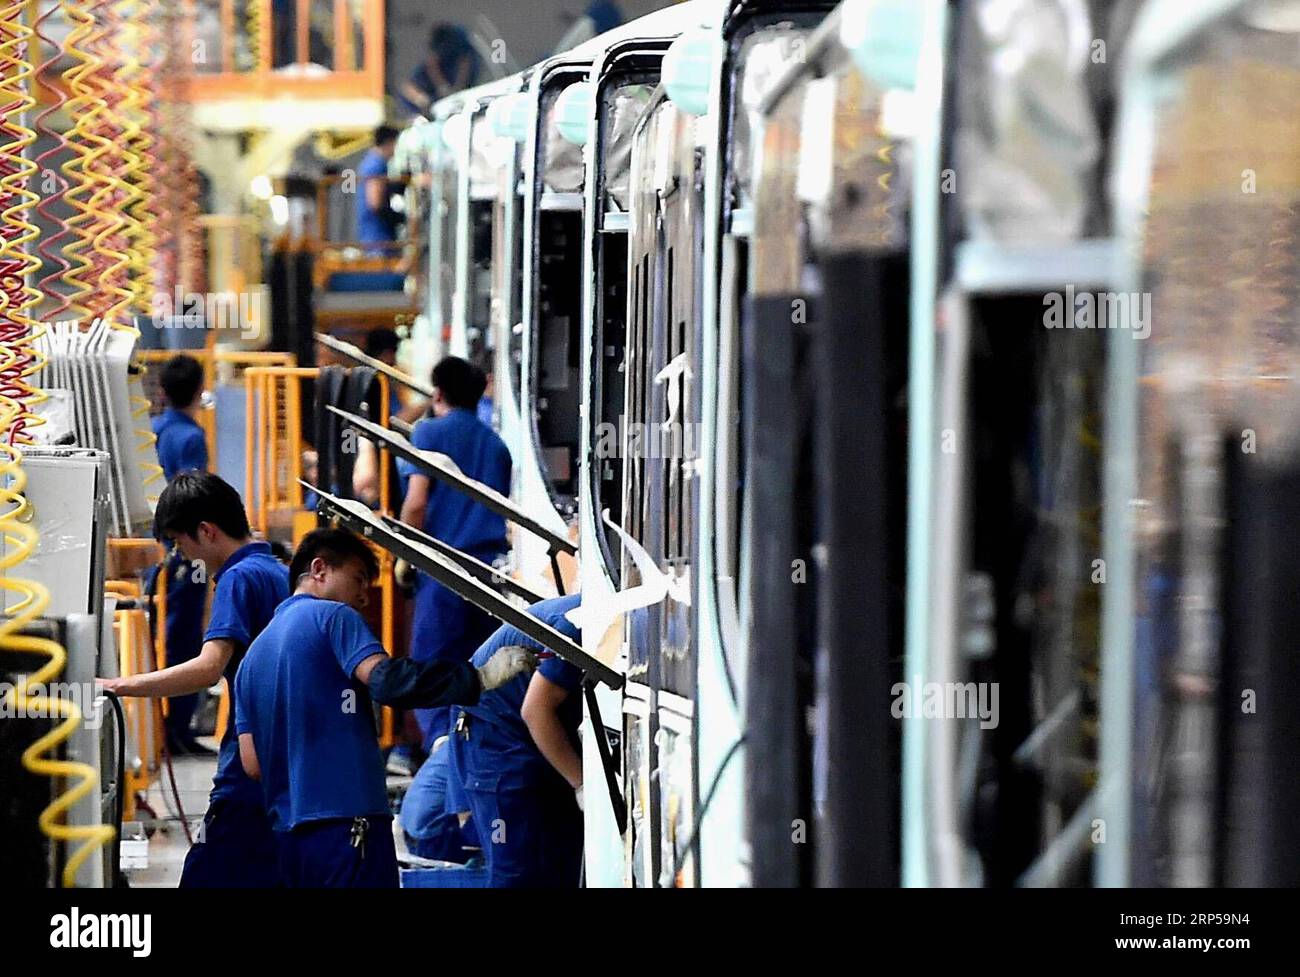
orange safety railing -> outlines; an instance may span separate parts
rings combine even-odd
[[[269,532],[278,515],[303,510],[304,496],[299,480],[303,477],[302,409],[301,380],[317,378],[318,369],[278,366],[255,366],[244,370],[246,420],[245,501],[253,526],[264,535]]]
[[[128,697],[121,700],[130,733],[129,741],[134,747],[134,754],[129,756],[125,767],[126,777],[124,801],[124,820],[133,819],[136,793],[147,790],[156,778],[161,768],[161,755],[163,735],[162,714],[153,699]],[[119,656],[119,671],[122,676],[146,673],[158,667],[155,649],[151,637],[148,615],[143,607],[115,610],[113,624]],[[118,587],[119,596],[128,597],[129,588]],[[118,581],[119,586],[131,581]]]
[[[154,379],[158,367],[179,353],[191,356],[200,362],[204,371],[204,389],[215,392],[224,370],[228,369],[236,373],[247,368],[268,366],[293,367],[297,359],[292,353],[264,351],[220,350],[215,347],[215,333],[210,331],[204,349],[176,350],[147,349],[137,351],[138,360],[146,367],[144,382],[146,395],[150,397],[152,410],[159,413],[163,407],[162,395]],[[215,410],[204,410],[199,413],[198,421],[205,434],[209,458],[214,464],[217,457],[217,428]]]
[[[143,538],[116,538],[108,540],[110,578],[105,581],[105,594],[137,605],[115,610],[113,624],[119,659],[119,675],[139,674],[166,666],[165,627],[159,627],[156,635],[151,634],[148,610],[144,604],[139,573],[164,557],[163,547],[155,540]],[[161,712],[152,699],[127,697],[122,702],[135,753],[127,762],[123,817],[128,820],[134,818],[136,792],[147,790],[160,772],[163,729]],[[166,578],[164,569],[155,603],[156,620],[166,620]]]
[[[285,514],[304,509],[304,494],[300,481],[303,477],[302,401],[301,380],[317,378],[319,369],[277,365],[248,367],[244,372],[246,421],[245,498],[253,526],[265,535],[285,523]],[[387,451],[382,451],[379,468],[379,508],[390,512],[390,489],[386,459]],[[381,404],[381,424],[388,426],[389,381],[386,375],[377,374]]]
[[[188,90],[194,101],[239,98],[344,98],[383,99],[384,90],[385,0],[292,0],[284,6],[269,0],[201,0],[193,5],[195,16],[188,19],[188,49],[201,53]]]

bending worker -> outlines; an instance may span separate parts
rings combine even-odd
[[[508,449],[495,432],[477,418],[475,412],[486,385],[484,372],[459,357],[446,357],[432,371],[434,417],[419,421],[410,437],[415,448],[447,454],[467,477],[483,482],[504,495],[510,492],[512,464]],[[489,564],[507,551],[505,520],[452,487],[433,480],[427,475],[407,466],[410,476],[401,513],[402,521]],[[417,661],[466,661],[495,628],[497,620],[421,573],[416,578],[410,656]],[[432,752],[433,743],[448,731],[448,709],[416,710],[426,752]]]
[[[581,799],[583,776],[578,734],[582,717],[581,670],[558,657],[543,657],[532,677],[521,675],[456,710],[458,718],[450,739],[452,778],[463,789],[487,864],[490,887],[576,888],[580,882],[583,842]],[[537,602],[527,612],[575,641],[581,636],[564,615],[581,603],[578,594]],[[506,647],[539,647],[536,642],[510,625],[501,626],[471,659],[480,668]]]
[[[342,529],[319,529],[307,535],[297,549],[289,572],[297,587],[244,657],[236,682],[239,747],[245,772],[261,780],[280,855],[282,881],[290,887],[398,887],[398,872],[383,767],[370,701],[401,708],[478,701],[481,693],[520,676],[535,665],[535,655],[522,648],[502,648],[475,667],[465,662],[423,662],[389,657],[358,614],[378,573],[378,562],[366,542]]]

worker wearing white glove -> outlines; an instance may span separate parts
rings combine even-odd
[[[499,649],[477,670],[482,690],[486,692],[498,688],[521,674],[535,670],[538,658],[534,652],[521,646],[507,646]]]
[[[535,672],[529,677],[516,677],[491,691],[487,677],[479,702],[463,706],[457,714],[451,739],[453,769],[457,771],[475,825],[489,836],[480,835],[490,887],[577,888],[582,875],[583,817],[579,810],[580,796],[574,789],[584,781],[578,733],[583,713],[583,671],[562,657],[542,652]],[[578,644],[581,640],[580,630],[566,616],[580,604],[578,594],[541,601],[528,609],[528,614]],[[521,645],[537,647],[521,629],[505,624],[475,654],[471,663],[482,671],[494,666],[497,658]],[[508,825],[508,831],[493,832],[493,825]]]
[[[403,559],[398,559],[394,568],[394,575],[395,581],[399,587],[409,590],[414,588],[416,581],[417,572],[411,564]]]

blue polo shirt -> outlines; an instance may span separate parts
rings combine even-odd
[[[449,456],[466,476],[481,482],[507,496],[510,491],[512,463],[509,451],[500,437],[471,410],[456,408],[439,418],[426,418],[415,425],[411,437],[412,444],[422,450],[438,452]],[[504,550],[506,533],[505,520],[458,490],[430,476],[430,487],[423,528],[424,532],[463,551],[488,560]],[[399,462],[399,470],[408,476],[419,471],[408,462]]]
[[[238,790],[256,789],[256,784],[247,777],[240,762],[236,735],[238,708],[233,693],[237,671],[247,650],[271,621],[277,608],[289,595],[288,569],[273,556],[269,543],[257,541],[245,545],[231,555],[215,576],[216,586],[204,641],[224,639],[234,642],[235,650],[224,671],[232,697],[233,715],[222,740],[211,800],[215,801]]]
[[[372,208],[367,200],[366,187],[370,179],[381,178],[387,179],[388,171],[388,162],[376,149],[370,149],[365,155],[358,166],[356,194],[356,226],[357,240],[362,243],[381,243],[395,240],[395,231],[385,214]]]
[[[299,593],[286,600],[243,659],[236,684],[237,733],[252,735],[258,756],[266,804],[274,831],[287,831],[312,820],[388,815],[384,767],[376,735],[368,689],[352,678],[357,667],[365,658],[385,652],[357,611],[347,605]]]
[[[208,466],[208,456],[206,440],[202,427],[184,412],[170,408],[151,420],[152,429],[157,438],[157,452],[160,464],[168,481],[181,472],[191,470],[205,471]]]
[[[474,741],[492,752],[501,765],[524,766],[535,764],[549,765],[534,742],[522,717],[522,707],[532,676],[525,673],[494,690],[483,693],[477,706],[461,707],[472,717]],[[537,671],[547,679],[570,693],[559,708],[559,718],[575,747],[579,744],[578,733],[582,718],[582,697],[576,693],[580,689],[583,672],[556,656],[540,660]],[[576,641],[580,641],[580,631],[563,615],[581,602],[580,594],[542,600],[531,606],[526,612]],[[503,625],[472,656],[474,667],[482,667],[499,648],[516,645],[541,650],[539,644],[511,625]]]

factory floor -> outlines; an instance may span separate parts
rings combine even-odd
[[[147,791],[145,800],[158,820],[158,826],[149,841],[149,863],[147,868],[129,871],[128,876],[131,887],[150,888],[173,888],[177,886],[189,845],[178,815],[170,781],[164,768],[162,775]],[[216,756],[175,758],[173,764],[177,792],[192,833],[196,830],[206,810],[216,768]],[[211,738],[200,738],[200,742],[211,748],[216,744]],[[137,817],[143,820],[151,816],[145,811],[137,808]]]
[[[156,828],[149,842],[148,868],[127,871],[130,886],[140,888],[175,888],[179,882],[185,858],[190,846],[178,814],[170,782],[165,767],[162,776],[151,785],[145,796],[145,802],[152,809]],[[176,788],[192,834],[196,831],[206,810],[217,763],[214,757],[178,757],[172,760]],[[397,789],[404,790],[411,778],[389,775],[388,780],[390,791]],[[395,843],[400,858],[407,855],[404,839],[398,830],[395,834]],[[216,741],[209,737],[200,737],[198,742],[215,749]],[[150,819],[150,813],[137,807],[136,817],[141,820]]]

